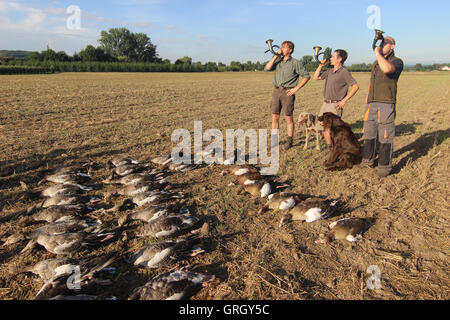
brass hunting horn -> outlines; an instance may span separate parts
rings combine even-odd
[[[323,55],[323,59],[329,60],[331,57],[331,53],[332,49],[331,48],[327,48],[322,52],[319,51],[323,48],[319,46],[315,46],[314,48],[313,46],[314,53],[314,57],[316,62],[320,62],[319,60],[319,56],[322,55]],[[329,62],[328,60],[327,65]]]
[[[372,47],[374,51],[375,49],[378,41],[381,40],[380,47],[382,47],[384,42],[384,38],[383,34],[384,32],[380,30],[376,29],[375,30],[375,35]]]
[[[266,40],[266,42],[267,46],[268,44],[269,50],[265,51],[265,53],[270,52],[275,55],[277,55],[277,54],[274,49],[275,48],[279,48],[277,49],[281,48],[277,45],[274,45],[272,44],[274,40],[270,39]]]
[[[314,57],[316,62],[319,62],[319,57],[320,55],[324,55],[325,53],[326,52],[321,52],[319,51],[323,48],[319,46],[315,46],[313,47],[314,53]]]

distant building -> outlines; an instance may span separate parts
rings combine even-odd
[[[450,67],[448,66],[443,66],[439,68],[439,70],[444,71],[450,71]]]

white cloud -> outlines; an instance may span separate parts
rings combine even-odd
[[[7,10],[7,6],[5,2],[0,2],[0,13],[8,11]]]
[[[14,1],[6,1],[0,0],[0,39],[1,49],[21,50],[45,50],[46,43],[56,51],[63,50],[70,54],[83,48],[88,44],[97,45],[101,30],[106,30],[111,27],[123,26],[124,28],[151,30],[152,40],[158,47],[158,51],[164,52],[163,58],[174,47],[163,41],[160,46],[153,38],[169,33],[183,38],[184,47],[178,51],[185,51],[189,45],[211,53],[217,51],[217,39],[203,35],[191,34],[174,25],[169,24],[163,25],[147,21],[128,20],[107,18],[98,14],[81,10],[81,30],[68,30],[66,22],[70,14],[66,13],[66,8],[52,7],[39,8]],[[155,4],[159,1],[147,1],[135,0],[126,4]],[[165,44],[169,46],[164,48]]]
[[[66,13],[66,9],[58,8],[47,8],[43,9],[25,6],[15,1],[2,1],[0,8],[0,42],[3,49],[44,50],[46,44],[50,44],[52,49],[59,51],[64,50],[69,54],[84,47],[87,43],[94,43],[100,33],[96,30],[91,30],[82,27],[80,30],[69,30],[66,25],[66,19],[70,16]],[[9,15],[12,11],[17,14],[13,15],[21,18],[12,20]]]
[[[25,7],[18,3],[14,1],[3,1],[0,10],[1,13],[8,13],[11,11],[16,11],[20,13],[23,17],[21,21],[12,22],[9,17],[2,14],[0,16],[0,30],[9,30],[7,31],[16,30],[27,31],[39,29],[41,24],[46,19],[46,14],[41,10],[29,7]]]

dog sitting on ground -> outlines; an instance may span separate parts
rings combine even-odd
[[[324,130],[329,130],[332,143],[332,148],[327,159],[325,160],[324,165],[327,170],[339,170],[350,169],[361,162],[362,158],[362,150],[359,142],[348,124],[341,120],[341,118],[334,114],[329,112],[327,112],[317,119],[323,124]]]
[[[321,134],[319,130],[317,129],[316,125],[316,121],[317,117],[314,115],[310,113],[304,112],[299,115],[298,121],[298,125],[304,125],[306,137],[304,149],[305,151],[308,147],[308,142],[311,134],[314,133],[316,136],[316,150],[321,150],[320,147],[320,142]]]

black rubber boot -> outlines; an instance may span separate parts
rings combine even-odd
[[[373,166],[376,156],[376,139],[372,139],[368,140],[364,140],[364,144],[362,149],[362,160],[361,164],[367,166]]]
[[[393,145],[390,143],[386,143],[384,144],[380,144],[379,156],[378,171],[378,175],[381,177],[385,177],[390,174],[390,173],[392,169],[392,157]]]

